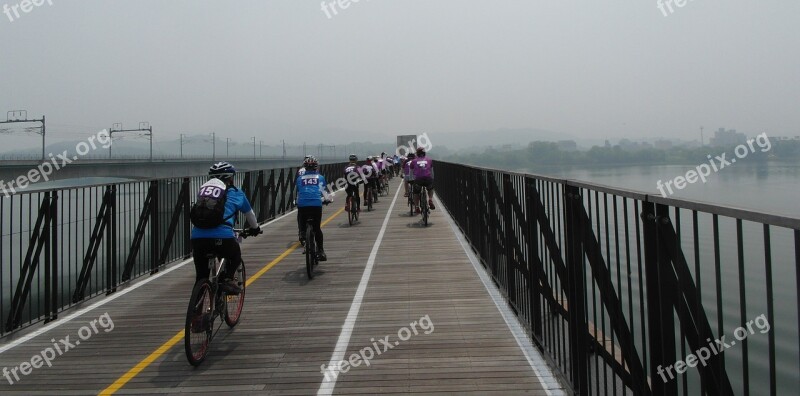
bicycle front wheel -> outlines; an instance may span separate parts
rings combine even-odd
[[[246,279],[247,281],[245,266],[244,262],[242,261],[236,271],[234,277],[241,291],[239,294],[233,295],[225,295],[226,308],[225,315],[225,322],[231,329],[238,324],[241,318],[245,297]]]
[[[191,299],[187,311],[185,327],[185,351],[187,359],[192,366],[198,366],[203,362],[207,355],[212,333],[213,311],[211,285],[207,279],[202,279],[197,281],[193,289]]]

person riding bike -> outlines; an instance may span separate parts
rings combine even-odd
[[[298,168],[296,175],[296,177],[298,176],[302,176],[305,172],[306,171],[305,167],[310,158],[314,158],[310,155],[306,155],[304,158],[302,166]]]
[[[402,164],[403,171],[404,189],[404,197],[409,197],[409,186],[413,186],[414,180],[414,175],[410,168],[411,163],[416,157],[415,153],[409,153],[406,160]]]
[[[303,162],[303,165],[299,168],[295,177],[303,176],[306,172],[306,168],[312,160],[315,160],[313,156],[309,155],[306,155]],[[302,224],[302,220],[301,215],[298,209],[297,218],[299,234],[299,238],[302,240],[305,234],[304,235]],[[299,186],[295,185],[296,191],[294,192],[298,192],[295,196],[299,198],[299,193],[298,187]]]
[[[358,157],[354,154],[349,155],[349,162],[344,171],[344,175],[347,182],[346,192],[348,197],[352,197],[352,202],[354,202],[358,211],[360,212],[360,202],[359,185],[364,183],[364,177],[360,167],[357,165]],[[349,200],[346,204],[345,210],[349,212],[352,209],[349,205]]]
[[[411,168],[414,175],[414,200],[418,213],[422,212],[419,207],[419,194],[423,186],[428,190],[428,205],[432,211],[436,209],[433,203],[434,192],[433,183],[434,179],[433,166],[433,161],[427,157],[424,147],[418,147],[416,151],[416,158],[411,161]]]
[[[325,177],[318,173],[318,161],[313,157],[307,162],[305,174],[297,177],[295,184],[298,190],[298,197],[297,201],[298,213],[300,220],[299,227],[300,241],[302,245],[305,245],[305,235],[307,224],[307,220],[311,219],[314,228],[316,244],[318,248],[318,257],[319,261],[327,261],[327,257],[324,251],[323,244],[323,234],[321,230],[321,223],[323,198],[325,198],[325,203],[331,202],[325,191],[327,184]]]
[[[365,165],[361,166],[361,172],[366,180],[364,194],[365,199],[371,200],[373,202],[377,202],[375,196],[372,196],[372,192],[377,190],[378,171],[376,165],[373,161],[373,156],[367,156]]]
[[[233,165],[227,162],[218,162],[210,167],[209,172],[210,180],[201,187],[199,198],[208,197],[217,198],[224,195],[225,199],[223,223],[212,228],[201,228],[193,225],[191,235],[192,253],[196,271],[196,280],[209,277],[208,255],[213,254],[226,259],[231,265],[227,265],[221,275],[225,291],[231,294],[239,294],[241,290],[234,278],[235,272],[241,260],[241,250],[234,231],[235,216],[239,212],[244,213],[249,227],[248,233],[255,235],[261,233],[254,211],[244,193],[233,185],[236,171]]]

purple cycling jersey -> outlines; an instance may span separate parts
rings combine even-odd
[[[379,172],[377,169],[376,165],[372,163],[367,163],[361,167],[361,172],[366,178],[370,179],[377,178],[379,174]]]
[[[402,166],[403,170],[403,174],[407,176],[410,174],[410,166],[411,160],[405,160]]]
[[[413,172],[415,179],[433,179],[433,161],[426,157],[420,157],[414,159],[411,163],[411,168]]]
[[[345,168],[344,172],[345,180],[351,185],[356,185],[360,183],[363,178],[363,173],[361,168],[357,165],[353,164],[354,165],[349,165]]]

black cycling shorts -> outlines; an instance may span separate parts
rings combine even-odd
[[[414,192],[419,192],[422,186],[423,187],[424,186],[428,191],[432,191],[433,189],[433,179],[415,179],[412,183],[414,187]]]

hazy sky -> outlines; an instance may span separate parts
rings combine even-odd
[[[266,141],[300,142],[314,131],[326,131],[325,142],[338,142],[331,130],[362,131],[363,140],[381,140],[397,134],[528,128],[547,129],[585,139],[628,136],[694,138],[703,124],[707,131],[723,126],[751,133],[765,131],[774,135],[800,135],[800,2],[793,0],[694,0],[665,17],[655,0],[616,1],[466,0],[362,0],[329,19],[318,0],[181,1],[177,0],[53,0],[12,21],[0,13],[0,118],[6,110],[27,109],[31,116],[47,115],[50,136],[88,135],[117,121],[133,127],[140,121],[150,121],[156,131],[156,140],[177,138],[180,133],[209,133],[245,140],[256,134]],[[34,137],[0,135],[3,147],[37,144]],[[14,5],[22,0],[0,0],[0,4]]]

